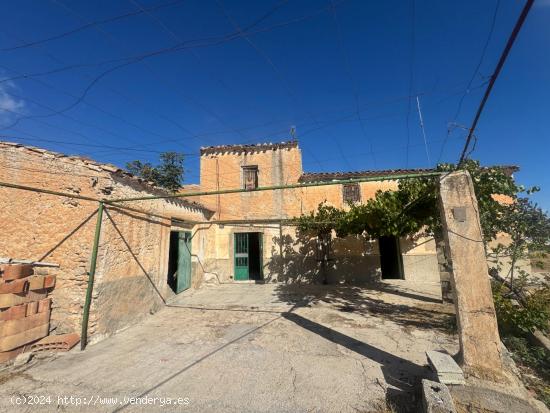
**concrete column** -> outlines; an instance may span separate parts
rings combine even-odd
[[[506,381],[502,366],[501,353],[501,346],[488,272],[477,203],[471,178],[467,171],[458,171],[443,176],[440,181],[440,208],[444,235],[448,256],[452,264],[452,275],[451,280],[458,325],[462,364],[465,372],[477,377],[494,381]]]

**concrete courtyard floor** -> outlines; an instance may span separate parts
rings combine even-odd
[[[418,381],[428,375],[425,350],[444,350],[452,354],[458,350],[457,338],[448,332],[453,310],[451,306],[439,304],[439,285],[409,286],[403,281],[368,287],[294,286],[282,284],[230,284],[205,287],[178,295],[162,310],[139,324],[87,348],[32,361],[19,369],[8,369],[0,372],[1,400],[0,411],[20,412],[49,411],[102,411],[283,412],[386,412],[388,403],[395,406],[395,411],[418,411]],[[24,396],[32,396],[38,404],[21,404]],[[180,398],[178,406],[162,405],[168,399]],[[139,398],[129,403],[128,397]]]

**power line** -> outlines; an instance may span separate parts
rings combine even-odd
[[[86,100],[82,100],[86,105],[101,113],[128,125],[144,133],[162,138],[163,138],[168,142],[180,142],[185,148],[185,144],[181,143],[181,139],[175,138],[167,138],[166,136],[150,130],[126,119]],[[28,78],[33,81],[40,84],[45,87],[72,98],[78,98],[77,96],[60,88],[40,79],[32,78]],[[148,111],[156,114],[160,117],[170,121],[181,128],[183,132],[190,136],[193,135],[192,133],[175,121],[171,121],[170,119],[158,113],[152,109],[144,108]],[[106,88],[113,93],[126,99],[131,101],[133,100],[111,88]],[[1,64],[0,66],[4,69],[18,74],[18,72]],[[47,53],[46,56],[53,60],[59,60],[54,56]],[[48,117],[60,113],[52,113]],[[36,117],[40,117],[38,114]]]
[[[333,0],[331,0],[331,9],[334,20],[338,41],[341,52],[343,56],[345,69],[349,77],[352,88],[355,104],[357,119],[362,133],[369,145],[372,156],[371,154],[375,169],[377,163],[376,158],[373,152],[373,146],[372,141],[366,132],[361,115],[359,111],[360,102],[359,98],[360,90],[352,73],[350,59],[346,49],[344,47],[341,29],[337,15],[336,8]]]
[[[269,56],[252,41],[246,32],[231,15],[224,6],[221,0],[217,0],[216,2],[224,15],[230,23],[244,39],[257,53],[271,68],[275,74],[284,86],[288,95],[296,102],[298,102],[297,96],[286,80],[277,66]],[[331,137],[339,151],[346,164],[350,165],[346,159],[340,144],[338,140],[336,140]],[[306,110],[306,114],[316,123],[318,123],[317,119]],[[323,165],[317,161],[315,156],[312,152],[311,154],[313,158],[320,166],[322,169]]]
[[[427,159],[429,165],[431,163],[430,158],[427,141],[425,129],[420,105],[420,101],[418,96],[416,96],[417,107],[418,111],[420,125],[424,141],[425,148]]]
[[[27,73],[21,76],[3,79],[0,83],[7,81],[17,80],[22,78],[42,76],[80,68],[99,66],[123,62],[129,65],[139,62],[143,60],[169,53],[173,53],[194,48],[211,47],[232,41],[247,36],[268,32],[310,19],[327,10],[329,6],[325,6],[307,14],[279,23],[259,29],[252,30],[258,23],[264,20],[270,13],[270,11],[245,28],[240,32],[233,32],[222,35],[196,39],[192,39],[173,46],[156,49],[136,55],[113,59],[109,59],[93,63],[84,63],[67,65],[63,67],[56,68],[49,71],[34,73]]]
[[[188,49],[189,52],[199,65],[206,68],[208,75],[230,94],[234,94],[234,93],[224,80],[218,76],[216,76],[209,66],[203,61],[198,52],[194,49]],[[158,25],[177,43],[182,43],[185,41],[164,23],[161,19],[151,12],[147,11],[146,14],[150,19]],[[254,111],[263,110],[264,106],[262,105],[250,105],[250,108]],[[127,0],[137,7],[144,9],[142,5],[136,0]],[[244,136],[240,132],[242,128],[233,128],[240,136]]]
[[[500,73],[508,55],[519,33],[534,2],[534,0],[527,0],[508,40],[490,80],[484,95],[481,101],[471,126],[462,152],[458,164],[462,164],[468,152],[468,148],[472,139],[476,127],[484,107],[488,99],[494,85]]]
[[[49,116],[52,116],[65,112],[73,108],[82,102],[91,89],[104,77],[117,70],[130,65],[152,57],[171,52],[176,52],[185,49],[184,45],[177,45],[172,47],[160,49],[129,58],[113,59],[110,62],[124,62],[108,69],[104,71],[92,79],[81,94],[68,106]],[[327,6],[306,15],[281,23],[253,31],[251,29],[271,15],[274,11],[278,9],[278,4],[276,6],[259,18],[245,28],[224,36],[213,37],[214,41],[201,46],[210,46],[219,44],[252,34],[268,31],[311,18],[327,9]],[[25,74],[23,78],[32,77],[34,75]],[[3,81],[15,80],[14,78],[3,79]],[[24,118],[30,120],[31,115]],[[103,64],[109,61],[105,61],[97,64]],[[56,73],[62,69],[55,69]],[[191,47],[200,47],[200,44]],[[70,70],[74,65],[68,67]]]
[[[18,45],[0,49],[1,52],[11,51],[30,47],[66,37],[96,26],[112,22],[139,15],[140,14],[153,11],[183,3],[184,0],[176,0],[174,1],[154,6],[144,10],[135,11],[123,14],[100,20],[96,20],[76,28],[44,39],[28,42]]]
[[[492,15],[492,18],[489,31],[482,49],[482,53],[478,62],[467,85],[466,89],[460,100],[456,111],[451,122],[451,125],[456,123],[462,107],[464,101],[466,97],[471,91],[471,87],[478,73],[483,62],[495,28],[498,12],[500,4],[500,0],[497,0],[494,11]],[[439,163],[443,155],[445,148],[446,144],[446,140],[444,140],[440,152],[439,157],[437,162]],[[448,128],[447,138],[451,132],[451,128]]]
[[[167,90],[180,98],[184,100],[189,101],[211,116],[218,120],[224,127],[226,123],[221,116],[198,100],[191,96],[182,94],[179,86],[167,80],[167,77],[158,75],[148,63],[147,61],[141,61],[142,64],[146,69],[155,79],[158,83],[163,85]],[[111,34],[99,27],[95,27],[93,28],[106,37],[111,43],[116,42],[115,47],[120,51],[124,51],[121,47],[121,42],[119,41]],[[54,2],[64,8],[79,19],[84,20],[84,17],[58,0],[54,0]],[[245,135],[233,128],[233,133],[236,133],[244,139],[247,139]]]

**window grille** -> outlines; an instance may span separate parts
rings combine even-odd
[[[344,203],[355,203],[360,202],[361,198],[360,193],[360,189],[359,184],[347,184],[343,185],[343,199]]]
[[[258,166],[243,166],[243,189],[248,190],[252,190],[258,188]]]

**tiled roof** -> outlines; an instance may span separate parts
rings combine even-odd
[[[435,169],[395,169],[391,170],[368,170],[362,171],[338,172],[303,173],[298,180],[303,183],[308,182],[324,182],[334,180],[341,180],[358,178],[362,178],[384,176],[394,175],[413,174],[420,174],[424,173],[435,172]]]
[[[166,190],[155,186],[152,182],[146,181],[114,165],[110,164],[97,162],[86,157],[68,155],[32,146],[12,142],[0,141],[0,150],[3,148],[12,148],[40,154],[52,158],[61,159],[65,162],[70,162],[76,165],[80,165],[97,172],[105,172],[133,180],[144,186],[145,190],[155,195],[165,195],[169,193]],[[211,211],[199,203],[185,199],[176,198],[173,200],[191,207],[198,208],[208,211]]]
[[[201,156],[209,154],[229,152],[235,153],[244,152],[257,152],[269,150],[291,148],[298,148],[298,142],[294,140],[293,141],[274,143],[241,144],[215,146],[201,147],[200,152]]]
[[[342,180],[358,178],[379,177],[389,176],[393,175],[420,174],[433,172],[437,171],[432,168],[419,168],[417,169],[402,169],[380,170],[369,170],[345,172],[330,172],[308,173],[304,173],[299,177],[299,182],[303,183],[310,182],[325,182],[335,180]],[[510,175],[519,170],[519,167],[512,165],[502,165],[497,167],[502,169],[506,174]]]

